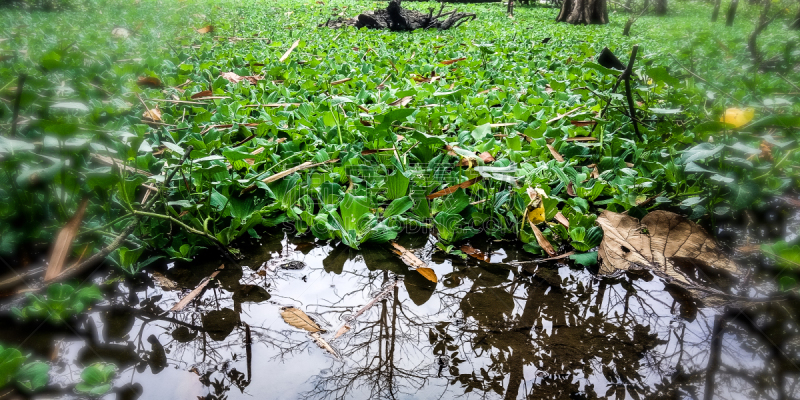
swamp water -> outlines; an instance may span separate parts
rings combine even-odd
[[[398,242],[427,262],[439,278],[436,284],[409,268],[383,246],[358,250],[305,241],[279,232],[241,249],[247,257],[236,264],[206,255],[191,263],[170,263],[133,279],[114,281],[103,303],[61,326],[49,327],[38,322],[20,323],[4,311],[0,327],[0,342],[18,344],[39,358],[52,361],[51,389],[38,398],[76,397],[71,390],[83,367],[97,361],[114,363],[118,368],[109,399],[451,399],[589,399],[593,398],[764,399],[800,398],[800,304],[795,297],[777,301],[708,306],[644,271],[605,278],[565,260],[519,265],[511,262],[531,259],[529,255],[507,243],[473,239],[472,245],[482,250],[484,260],[440,256],[428,235],[407,236]],[[282,307],[295,307],[313,318],[326,332],[320,335],[337,355],[318,346],[308,332],[286,324],[281,315]],[[167,311],[222,264],[226,266],[202,293],[182,311]],[[750,278],[748,297],[761,299],[771,295],[756,278]],[[93,276],[94,281],[103,282],[107,276]]]

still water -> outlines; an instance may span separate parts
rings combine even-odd
[[[410,269],[384,247],[368,247],[358,251],[276,233],[241,248],[248,257],[237,261],[206,255],[190,263],[167,263],[133,279],[120,279],[106,273],[90,277],[98,283],[111,281],[105,301],[85,315],[54,328],[40,323],[21,323],[4,312],[0,322],[0,342],[20,344],[28,351],[55,364],[50,378],[64,390],[51,389],[39,398],[73,398],[72,386],[85,366],[97,361],[113,362],[119,367],[109,399],[596,399],[800,399],[800,303],[796,297],[772,294],[776,289],[757,273],[740,284],[737,302],[704,302],[644,271],[600,278],[593,269],[573,265],[567,260],[519,264],[532,258],[510,243],[478,239],[470,243],[484,255],[464,260],[436,253],[433,239],[421,234],[399,242],[413,251],[438,275],[436,284]],[[321,335],[336,355],[318,346],[308,332],[287,324],[281,316],[281,307],[297,307],[327,331]],[[199,296],[182,311],[167,311],[221,265],[225,267]]]

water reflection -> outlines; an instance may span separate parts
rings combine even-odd
[[[438,273],[438,284],[411,270],[383,248],[368,248],[359,252],[277,235],[254,246],[240,266],[228,265],[183,312],[166,311],[225,261],[208,258],[158,271],[185,290],[162,290],[157,281],[147,277],[117,282],[111,304],[101,305],[60,333],[54,363],[62,365],[53,381],[64,383],[49,392],[69,397],[77,368],[98,361],[114,362],[119,368],[115,391],[122,398],[184,398],[231,399],[248,397],[337,399],[466,398],[540,399],[745,398],[798,399],[800,354],[799,305],[796,298],[766,302],[741,301],[713,308],[645,272],[600,279],[594,272],[562,263],[514,265],[510,261],[527,259],[517,248],[490,244],[480,248],[491,262],[440,257],[426,236],[411,237],[400,244],[413,249]],[[340,361],[316,346],[305,332],[287,325],[280,317],[281,306],[299,307],[329,332],[322,335],[338,353]],[[0,330],[0,341],[13,343],[34,332],[29,344],[53,342],[53,336],[28,324]],[[333,338],[343,325],[351,327],[341,337]],[[52,349],[32,347],[40,354],[53,354]]]

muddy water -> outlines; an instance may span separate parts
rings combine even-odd
[[[60,384],[40,397],[70,397],[82,367],[97,361],[113,362],[119,367],[109,399],[263,399],[539,399],[594,398],[777,399],[800,398],[800,332],[796,297],[779,302],[743,302],[708,306],[645,273],[600,278],[592,270],[560,262],[518,265],[511,262],[531,259],[525,253],[507,244],[475,239],[472,244],[487,253],[486,261],[445,257],[434,252],[433,241],[422,235],[400,241],[428,263],[439,279],[435,284],[407,267],[382,246],[361,251],[304,241],[279,233],[242,248],[248,257],[235,263],[207,255],[191,263],[170,263],[137,280],[115,280],[106,302],[94,307],[89,314],[58,327],[31,323],[22,325],[5,316],[0,323],[0,342],[22,344],[25,349],[54,363],[51,381]],[[321,335],[337,354],[317,346],[307,332],[289,325],[281,318],[281,308],[291,306],[304,311],[328,332]],[[180,312],[167,311],[222,263],[226,266],[199,297]],[[752,276],[741,296],[766,299],[774,288]],[[109,277],[93,276],[98,283]]]

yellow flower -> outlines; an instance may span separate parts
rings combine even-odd
[[[721,122],[733,125],[736,129],[746,124],[751,121],[754,117],[755,110],[752,108],[741,109],[735,108],[728,108],[723,115],[720,120]]]

